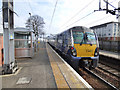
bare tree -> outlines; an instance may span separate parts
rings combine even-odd
[[[32,15],[34,16],[30,16],[26,22],[26,27],[28,27],[34,30],[35,37],[36,39],[35,43],[36,45],[35,44],[36,48],[36,52],[37,50],[38,44],[37,46],[38,42],[38,38],[41,33],[41,32],[45,32],[43,31],[44,25],[45,24],[43,18],[41,16],[37,15]]]
[[[28,19],[26,23],[26,27],[30,27],[31,29],[31,26],[34,31],[36,37],[37,35],[38,37],[39,32],[41,32],[41,31],[44,27],[44,23],[45,25],[43,18],[42,17],[37,15],[34,15],[29,18]]]

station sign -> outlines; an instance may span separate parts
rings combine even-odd
[[[9,39],[12,40],[14,39],[14,33],[9,33]]]
[[[4,28],[7,29],[8,29],[8,22],[4,22]]]

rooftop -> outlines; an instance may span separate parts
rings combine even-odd
[[[110,22],[105,23],[98,25],[96,25],[89,28],[93,29],[92,28],[105,27],[109,24],[114,23],[119,23],[117,22],[112,21]]]
[[[14,28],[14,32],[33,32],[33,30],[30,30],[26,28],[20,27],[16,27],[18,28]]]

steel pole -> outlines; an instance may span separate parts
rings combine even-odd
[[[4,50],[4,61],[3,70],[4,74],[14,73],[16,70],[14,69],[18,69],[14,67],[18,67],[17,66],[15,62],[14,47],[14,16],[13,11],[14,13],[13,8],[13,0],[2,0],[3,10],[2,9],[3,13],[3,40],[4,44],[3,42]]]

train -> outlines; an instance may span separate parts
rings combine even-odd
[[[98,38],[96,34],[93,30],[83,26],[77,26],[73,27],[61,33],[56,35],[52,35],[48,36],[48,43],[57,50],[63,54],[61,55],[64,55],[67,59],[66,58],[67,62],[68,62],[74,67],[72,68],[78,69],[80,66],[81,68],[88,67],[89,69],[93,69],[97,67],[99,60],[99,45]]]

